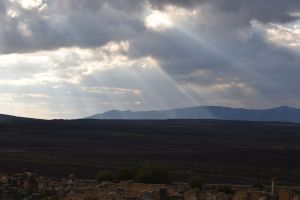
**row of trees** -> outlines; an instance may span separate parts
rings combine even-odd
[[[170,181],[169,170],[167,166],[161,164],[149,162],[147,162],[137,166],[130,166],[124,167],[117,171],[102,171],[97,174],[96,179],[99,183],[103,181],[117,182],[124,181],[132,180],[136,182],[147,183],[159,184],[160,183],[169,183]]]
[[[131,180],[135,182],[143,183],[158,184],[166,184],[170,183],[170,176],[169,169],[167,166],[157,163],[149,162],[147,162],[140,165],[123,167],[117,171],[101,171],[97,174],[96,179],[98,183],[100,183],[104,181],[115,182],[126,181]],[[189,183],[192,188],[197,188],[201,189],[205,183],[206,181],[202,176],[198,175],[194,175],[190,180],[190,183]]]

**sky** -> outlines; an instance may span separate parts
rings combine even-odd
[[[204,105],[211,105],[262,109],[280,106],[300,107],[300,0],[175,0],[4,0],[0,0],[0,113],[21,116],[47,119],[60,118],[79,118],[113,109],[140,111],[141,110],[157,110]]]

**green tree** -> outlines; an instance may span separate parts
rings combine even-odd
[[[168,168],[164,165],[163,165],[156,163],[146,162],[139,168],[138,169],[135,176],[135,179],[137,182],[146,183],[158,184],[163,183],[169,183],[169,172]]]
[[[134,180],[137,172],[137,167],[129,166],[127,166],[122,168],[118,171],[117,176],[117,181],[123,181]]]
[[[233,191],[231,187],[226,185],[221,187],[217,190],[220,192],[224,192],[226,194],[233,194]]]
[[[108,181],[113,182],[115,178],[113,173],[110,171],[102,171],[98,172],[98,173],[96,177],[97,182],[100,183],[104,181]]]
[[[205,178],[201,177],[203,176],[197,175],[195,176],[193,176],[190,180],[189,184],[191,188],[197,188],[202,189],[206,182]]]

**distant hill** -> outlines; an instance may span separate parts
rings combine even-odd
[[[21,122],[25,121],[24,122],[32,121],[36,120],[36,119],[21,117],[20,117],[9,115],[0,114],[0,123],[14,122],[16,121]]]
[[[139,112],[127,111],[113,110],[99,114],[96,114],[87,118],[88,119],[209,119],[230,120],[253,121],[263,121],[286,122],[295,122],[300,123],[300,109],[285,106],[268,109],[258,110],[253,109],[235,108],[228,107],[210,106],[200,106],[194,107],[169,110],[155,111],[137,111]]]

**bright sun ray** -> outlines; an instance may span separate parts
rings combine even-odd
[[[35,104],[34,110],[42,109],[41,113],[28,111],[17,108],[8,108],[18,115],[33,115],[40,117],[48,112],[48,118],[52,118],[57,111],[57,117],[69,115],[74,111],[78,115],[84,116],[87,112],[92,114],[98,109],[104,111],[110,108],[117,109],[125,108],[138,110],[151,108],[165,109],[177,106],[184,106],[210,104],[212,99],[221,104],[217,99],[235,99],[232,105],[250,105],[242,96],[262,98],[264,95],[255,83],[255,79],[269,90],[284,90],[288,86],[273,83],[269,80],[267,67],[278,65],[277,60],[272,57],[273,52],[268,53],[266,57],[253,56],[258,59],[249,61],[247,54],[250,50],[239,41],[233,41],[235,30],[227,33],[232,35],[228,38],[233,45],[226,44],[227,34],[222,37],[218,34],[214,35],[211,31],[216,30],[220,23],[212,24],[219,19],[213,17],[208,11],[213,8],[204,6],[186,7],[171,4],[160,6],[154,5],[150,2],[146,3],[140,11],[131,16],[131,13],[123,13],[109,3],[103,5],[107,10],[111,9],[112,15],[105,13],[112,20],[103,20],[103,26],[108,25],[108,33],[104,28],[90,25],[99,25],[92,15],[88,15],[94,24],[88,24],[85,30],[77,20],[72,27],[66,27],[74,19],[68,15],[75,7],[69,10],[69,3],[61,5],[64,10],[59,10],[59,5],[51,1],[39,0],[7,0],[5,4],[6,11],[3,16],[8,18],[3,21],[6,32],[13,31],[10,37],[16,37],[15,42],[3,31],[4,38],[0,50],[4,53],[0,54],[0,82],[2,97],[1,105],[12,105],[13,100],[18,107]],[[253,18],[248,24],[247,28],[235,32],[245,32],[245,44],[249,44],[248,39],[256,34],[260,36],[260,40],[270,46],[272,51],[285,48],[295,53],[299,52],[300,41],[299,21],[266,23]],[[177,77],[164,67],[162,63],[173,63],[178,60],[192,66]],[[43,36],[38,28],[40,21],[44,21],[46,30],[59,30],[50,37],[45,35],[45,44],[41,43]],[[212,67],[207,70],[214,81],[206,83],[196,80],[205,77],[196,71]],[[165,55],[157,55],[156,48],[164,48],[155,42],[165,39],[167,45]],[[130,15],[124,23],[118,23],[126,14]],[[81,10],[88,9],[84,3],[79,6]],[[52,45],[46,43],[52,39],[58,41]],[[59,44],[65,36],[69,36],[65,43]],[[199,52],[203,52],[208,58],[202,59]],[[277,101],[272,99],[267,104],[273,105]],[[260,64],[261,59],[266,64],[266,68]],[[173,94],[168,96],[163,88]],[[152,39],[158,40],[150,45]],[[215,55],[217,62],[213,61]],[[132,26],[137,22],[138,26]],[[143,48],[147,45],[151,48]],[[234,48],[242,51],[237,52]],[[112,17],[117,14],[117,18]]]
[[[185,25],[175,18],[178,18],[175,13],[179,13],[180,17],[188,15],[190,17],[197,13],[197,11],[193,11],[192,14],[185,14],[189,13],[184,10],[180,10],[176,11],[177,7],[172,7],[167,9],[164,11],[159,11],[155,10],[151,12],[152,13],[145,18],[145,24],[146,28],[151,29],[158,32],[164,31],[168,29],[172,29],[187,37],[203,48],[207,49],[213,53],[218,57],[222,59],[227,63],[228,67],[233,68],[241,73],[246,74],[254,79],[261,78],[263,81],[263,77],[252,70],[247,68],[239,67],[240,63],[236,63],[236,60],[229,53],[224,51],[219,47],[211,41],[210,42],[198,33],[194,32],[192,28]],[[199,101],[208,105],[211,97],[206,97],[203,95],[198,95],[197,100],[183,87],[179,86],[178,85],[175,80],[165,73],[163,73],[166,79],[171,82],[179,89],[180,93],[190,100],[194,104],[199,104]],[[223,92],[219,92],[216,98],[221,98],[221,95],[230,96],[234,96],[227,87],[223,87]],[[247,102],[245,104],[241,98],[240,101],[235,103],[239,106],[246,106]],[[255,95],[262,97],[262,95],[258,93]],[[272,104],[272,100],[269,100],[269,103]],[[247,88],[247,90],[251,90],[251,88]],[[237,83],[238,88],[240,84]]]

